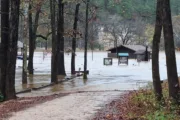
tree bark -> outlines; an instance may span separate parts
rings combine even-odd
[[[72,50],[71,65],[71,74],[75,74],[75,62],[76,48],[76,38],[77,26],[78,22],[79,8],[80,4],[78,3],[76,6],[75,15],[73,29],[73,33],[72,46]]]
[[[175,102],[178,102],[179,98],[178,91],[179,93],[179,87],[177,71],[176,60],[175,52],[174,41],[173,31],[171,15],[170,2],[169,0],[164,0],[163,7],[163,15],[162,20],[163,18],[163,28],[165,44],[166,61],[167,67],[168,84],[169,86],[169,96],[172,97],[173,100],[175,100]]]
[[[104,0],[104,6],[105,10],[109,10],[108,9],[109,0]]]
[[[152,58],[152,69],[153,83],[155,95],[157,100],[160,101],[162,100],[162,88],[160,80],[159,65],[159,45],[161,37],[162,27],[162,6],[163,0],[158,0],[157,2],[156,15],[156,19],[155,30],[153,40]]]
[[[23,46],[23,63],[22,78],[22,84],[27,84],[27,46],[28,32],[28,9],[29,3],[27,0],[24,4],[24,9],[25,13],[24,18],[24,34],[23,38],[24,36],[24,40],[23,43],[24,41]]]
[[[33,26],[32,15],[31,8],[32,10],[32,5],[31,4],[33,3],[29,3],[29,8],[28,17],[29,23],[28,21],[29,25],[29,57],[28,66],[29,74],[33,74],[34,70],[33,72],[33,62],[34,48],[33,33]]]
[[[85,44],[84,51],[85,49],[84,54],[84,72],[83,79],[87,79],[87,72],[86,74],[87,68],[87,51],[88,37],[88,21],[89,7],[89,0],[86,0],[86,20],[85,33]]]
[[[48,46],[48,40],[46,40],[45,45],[45,50],[47,50]]]
[[[6,75],[7,59],[8,61],[7,54],[8,49],[9,35],[9,0],[1,0],[1,65],[0,63],[1,67],[0,86],[0,91],[3,96],[6,97],[5,94],[6,96],[5,92],[6,80]]]
[[[148,61],[149,60],[148,55],[149,57],[148,52],[148,46],[146,46],[145,54],[144,61]]]
[[[40,6],[37,10],[35,16],[34,24],[33,25],[32,16],[32,12],[30,10],[32,9],[31,4],[30,2],[29,7],[29,14],[28,12],[29,16],[29,59],[28,66],[29,74],[34,74],[33,60],[34,56],[35,44],[37,36],[36,38],[36,36],[38,25],[40,12],[41,10],[41,3],[39,3],[39,7]]]
[[[57,41],[56,36],[56,29],[55,25],[56,27],[55,23],[56,25],[55,14],[55,2],[54,0],[50,0],[50,6],[51,20],[52,37],[52,50],[51,65],[51,83],[57,83],[57,61],[56,63],[57,59],[57,53],[56,44],[57,43],[56,39]]]
[[[58,18],[59,16],[58,21],[57,36],[57,45],[58,57],[57,61],[58,59],[58,75],[66,75],[65,71],[64,60],[64,7],[63,0],[59,0],[58,9],[59,10],[58,13]]]
[[[6,78],[6,94],[5,99],[8,100],[16,98],[15,87],[15,77],[16,65],[17,49],[18,34],[19,20],[19,14],[20,0],[11,0],[11,9],[10,20],[9,24],[10,22],[9,37],[9,41],[7,55],[8,60],[7,64],[6,75],[7,73]]]

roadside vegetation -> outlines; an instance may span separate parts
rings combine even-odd
[[[106,105],[106,107],[98,113],[94,119],[95,120],[101,119],[101,120],[105,119],[103,120],[179,120],[180,118],[180,106],[176,104],[175,105],[169,97],[168,90],[168,84],[167,82],[163,82],[162,85],[163,99],[161,102],[157,102],[156,99],[153,88],[152,89],[152,84],[150,84],[148,85],[148,89],[143,89],[136,91],[132,91],[128,93],[124,94],[124,96],[119,99],[112,101],[110,104]]]
[[[169,97],[168,90],[168,86],[167,81],[165,84],[164,82],[162,86],[163,94],[164,98],[163,99],[161,102],[157,102],[154,94],[154,90],[153,89],[145,90],[140,90],[136,92],[134,92],[129,98],[129,102],[128,100],[129,107],[128,105],[129,112],[127,115],[128,119],[137,119],[158,120],[179,120],[180,118],[180,109],[179,105],[173,103]]]

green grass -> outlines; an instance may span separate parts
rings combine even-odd
[[[162,102],[158,102],[156,101],[153,89],[141,90],[134,92],[130,97],[128,103],[130,107],[128,108],[129,112],[129,113],[127,116],[128,119],[135,120],[133,119],[142,120],[180,120],[180,106],[173,104],[172,103],[168,96],[168,87],[167,83],[163,83],[162,85],[163,91],[163,100]],[[149,87],[147,88],[151,88],[153,87]]]

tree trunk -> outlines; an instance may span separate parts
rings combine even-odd
[[[78,21],[79,9],[80,4],[77,4],[76,6],[75,15],[73,29],[73,33],[72,46],[72,50],[71,65],[71,74],[75,74],[75,62],[76,48],[76,40],[77,26]]]
[[[45,45],[45,50],[47,50],[48,46],[48,40],[46,40]]]
[[[34,48],[33,33],[33,26],[32,15],[31,8],[32,10],[32,5],[31,4],[33,3],[29,3],[29,10],[28,14],[29,26],[29,57],[28,66],[29,74],[33,74],[34,73],[33,68],[33,62]]]
[[[22,84],[27,84],[27,28],[28,30],[27,25],[27,21],[26,23],[27,19],[26,17],[24,20],[25,24],[24,22],[25,25],[24,26],[25,31],[24,29],[24,39],[23,43],[24,41],[23,46],[23,65],[22,78]]]
[[[83,79],[87,79],[87,72],[86,74],[87,68],[87,50],[88,36],[88,16],[89,12],[88,14],[89,10],[89,0],[86,0],[86,20],[85,33],[85,44],[84,51],[85,49],[84,56],[84,72]]]
[[[148,46],[146,46],[145,54],[144,61],[148,61],[149,60],[148,55]]]
[[[108,9],[109,0],[104,0],[104,6],[105,10],[109,10]]]
[[[58,18],[59,16],[58,21],[57,36],[57,45],[58,57],[57,61],[58,59],[58,75],[66,75],[65,71],[64,60],[64,7],[63,0],[59,0],[58,10],[59,8],[58,14]]]
[[[23,84],[27,84],[27,46],[28,32],[27,34],[28,30],[28,10],[29,2],[27,2],[29,1],[25,2],[24,7],[25,14],[24,17],[24,36],[23,51],[23,65],[22,78],[22,82]]]
[[[113,30],[114,42],[114,46],[116,49],[116,56],[118,59],[118,45],[117,47],[118,44],[117,43],[118,39],[115,33],[116,32],[114,28]]]
[[[16,98],[15,87],[15,77],[16,65],[17,49],[18,34],[19,20],[19,12],[20,0],[11,0],[11,9],[10,20],[9,24],[10,22],[9,37],[9,42],[7,54],[8,61],[7,64],[6,75],[7,73],[6,80],[6,94],[5,99],[8,100]]]
[[[117,43],[117,39],[115,39],[116,49],[116,56],[118,59],[118,48]]]
[[[56,60],[57,56],[57,52],[56,45],[57,42],[56,39],[57,41],[56,36],[56,29],[55,25],[56,27],[55,23],[56,25],[55,14],[55,2],[54,0],[50,0],[50,6],[51,20],[52,37],[52,50],[51,65],[51,83],[57,83],[57,61],[56,63],[57,59]]]
[[[162,6],[163,0],[158,0],[157,3],[156,18],[155,31],[153,39],[153,43],[152,56],[152,70],[153,82],[154,90],[156,97],[157,100],[160,101],[161,101],[162,97],[162,88],[160,80],[159,67],[159,45],[161,37],[162,27]]]
[[[164,0],[163,7],[163,28],[165,43],[166,62],[167,66],[167,72],[169,87],[169,96],[173,98],[177,103],[179,98],[178,91],[179,93],[179,87],[177,71],[176,60],[175,51],[174,42],[173,31],[171,15],[170,2],[169,0]]]
[[[40,6],[37,10],[35,16],[35,20],[33,25],[32,18],[32,14],[30,10],[33,8],[31,8],[31,4],[30,2],[29,9],[29,59],[28,66],[29,74],[34,74],[33,60],[34,56],[35,44],[36,40],[36,36],[38,25],[39,17],[41,9],[41,3],[39,3],[40,5],[38,6]]]
[[[1,58],[1,64],[0,62],[1,67],[0,86],[0,91],[2,95],[6,97],[5,94],[6,96],[5,92],[6,80],[6,75],[7,59],[8,61],[7,54],[8,49],[9,35],[9,0],[1,0],[1,56],[0,60]]]

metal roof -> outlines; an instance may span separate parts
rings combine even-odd
[[[137,51],[133,54],[137,54],[141,55],[145,53],[147,51],[145,50],[139,50]]]
[[[118,45],[118,49],[120,47],[124,47],[132,50],[136,52],[140,50],[146,50],[146,47],[142,45],[120,45],[119,47]],[[110,51],[117,48],[112,48],[106,51]],[[148,46],[148,51],[151,52],[152,51]]]

